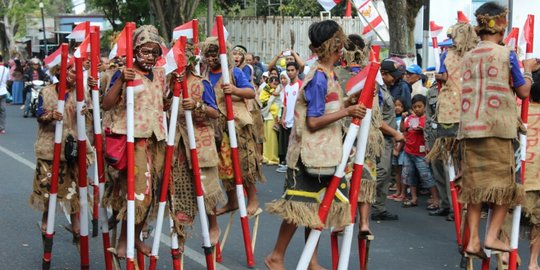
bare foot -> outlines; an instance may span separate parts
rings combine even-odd
[[[371,235],[371,231],[369,227],[369,224],[362,224],[360,227],[360,231],[363,232],[369,232]]]
[[[497,239],[491,240],[486,239],[484,243],[485,248],[488,249],[496,250],[498,251],[509,252],[511,251],[511,247],[507,244]]]
[[[217,209],[216,211],[216,215],[219,216],[230,212],[238,209],[238,203],[233,203],[229,200],[223,207]],[[248,213],[249,215],[249,210]]]
[[[540,270],[540,267],[537,265],[529,265],[528,270]]]
[[[215,246],[219,240],[221,232],[219,226],[209,227],[210,240],[211,246]]]
[[[278,259],[271,255],[266,256],[264,260],[264,263],[268,270],[285,270],[284,262],[282,259]]]
[[[126,258],[127,240],[125,238],[121,237],[120,238],[118,241],[118,243],[116,249],[116,254],[118,258],[123,260],[124,259]]]
[[[259,208],[259,202],[257,198],[255,197],[248,201],[246,208],[246,209],[248,216],[252,216],[256,213]]]
[[[326,270],[326,269],[317,263],[310,263],[310,266],[309,264],[308,270]]]
[[[150,256],[151,252],[151,248],[142,241],[140,239],[136,239],[135,242],[135,247],[138,251],[142,253],[146,256]]]

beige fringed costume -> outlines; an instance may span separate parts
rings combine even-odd
[[[342,109],[343,105],[341,88],[336,80],[333,73],[316,64],[311,69],[304,82],[299,94],[295,108],[295,120],[290,139],[287,157],[287,164],[288,168],[285,183],[285,190],[283,196],[279,199],[267,204],[268,211],[281,217],[286,221],[297,226],[304,226],[313,228],[322,227],[340,227],[350,223],[350,206],[347,198],[348,186],[344,177],[340,183],[329,212],[326,224],[322,224],[318,214],[320,199],[324,193],[333,175],[333,171],[340,161],[342,154],[342,121],[337,121],[324,127],[312,133],[306,126],[306,118],[307,104],[304,89],[314,77],[316,72],[322,72],[327,80],[327,91],[324,115]]]
[[[134,81],[143,82],[134,88],[134,102],[135,175],[135,223],[139,224],[149,216],[151,208],[154,202],[154,196],[157,184],[162,176],[165,146],[165,131],[163,125],[163,105],[167,88],[165,84],[165,70],[159,66],[152,69],[151,75],[147,76],[137,73]],[[117,220],[125,218],[127,208],[126,204],[127,184],[127,170],[119,171],[108,165],[109,176],[111,180],[107,187],[106,193],[103,199],[103,203],[118,212]],[[114,134],[127,134],[127,122],[125,101],[126,95],[126,83],[122,87],[122,93],[116,105],[106,113],[107,117],[103,119],[104,128]],[[163,40],[154,26],[145,25],[136,29],[133,34],[133,41],[134,49],[149,42],[163,45]]]
[[[540,103],[531,102],[529,106],[529,115],[527,139],[528,141],[527,148],[525,177],[524,182],[525,198],[523,206],[527,217],[529,217],[531,233],[531,245],[539,240],[540,234],[540,154],[540,145],[538,142],[538,133],[540,130]]]
[[[58,180],[57,201],[65,203],[70,214],[79,212],[80,206],[78,191],[78,162],[69,163],[66,159],[64,153],[65,146],[67,138],[70,137],[77,141],[77,126],[76,97],[75,90],[66,90],[66,96],[63,120],[62,148],[60,158],[60,164]],[[32,208],[38,211],[47,211],[48,207],[49,192],[51,183],[55,129],[55,125],[56,121],[39,122],[37,138],[34,148],[37,161],[33,184],[33,191],[29,199],[29,203]],[[41,91],[40,95],[43,101],[42,106],[45,116],[57,109],[58,98],[57,83],[46,87]],[[87,161],[93,160],[93,151],[87,140]]]

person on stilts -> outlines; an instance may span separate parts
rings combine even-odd
[[[217,37],[209,37],[202,45],[202,52],[205,65],[204,77],[211,85],[214,91],[216,104],[220,114],[217,120],[216,134],[218,134],[216,141],[219,158],[219,176],[223,181],[228,201],[224,206],[215,210],[218,216],[238,209],[238,202],[235,191],[232,157],[228,134],[226,113],[225,94],[232,94],[234,113],[235,126],[238,139],[238,148],[241,166],[243,184],[247,195],[247,215],[252,216],[258,213],[259,204],[255,183],[265,181],[262,171],[261,159],[256,147],[256,140],[253,123],[253,119],[248,107],[250,100],[254,99],[256,95],[253,86],[240,69],[234,65],[232,54],[228,56],[231,79],[231,84],[222,84],[222,75],[219,54],[219,46]],[[229,55],[231,50],[227,49]]]
[[[295,118],[290,139],[287,157],[287,173],[285,181],[285,188],[283,196],[279,199],[267,204],[268,211],[279,216],[283,219],[274,249],[265,259],[265,265],[270,269],[285,269],[284,258],[286,250],[298,226],[306,226],[306,238],[312,228],[331,227],[339,228],[348,225],[351,220],[349,203],[346,197],[348,193],[346,180],[342,179],[329,211],[326,224],[322,223],[318,214],[320,202],[319,194],[324,192],[334,174],[336,167],[342,158],[342,119],[349,117],[356,117],[362,119],[366,113],[366,107],[354,104],[359,95],[354,95],[347,99],[342,98],[343,93],[335,76],[334,64],[341,59],[343,46],[347,43],[347,38],[342,29],[335,21],[327,20],[310,25],[309,29],[310,47],[312,51],[318,55],[318,62],[310,68],[310,73],[306,77],[295,106]],[[316,250],[309,264],[310,269],[322,269],[317,260]]]
[[[164,43],[155,26],[145,25],[136,29],[133,34],[133,44],[135,60],[133,69],[124,68],[115,72],[110,82],[111,86],[103,98],[101,106],[103,110],[108,111],[108,117],[104,119],[104,123],[106,138],[106,151],[112,151],[113,145],[125,143],[126,125],[126,82],[130,80],[134,82],[135,103],[134,101],[135,139],[135,248],[146,256],[150,255],[151,249],[140,240],[139,236],[146,222],[149,222],[149,214],[154,201],[154,195],[161,176],[163,164],[165,144],[165,130],[163,126],[163,105],[166,98],[165,69],[155,66],[158,57],[162,54],[161,47]],[[127,190],[126,179],[127,175],[126,160],[117,160],[112,157],[124,157],[126,153],[113,153],[107,152],[105,157],[109,165],[109,172],[112,180],[108,188],[107,197],[103,199],[104,203],[118,213],[117,219],[122,221],[122,228],[120,238],[116,250],[117,258],[125,258],[126,254],[127,235],[126,226],[126,198]],[[121,141],[116,143],[112,140]]]
[[[210,82],[195,73],[196,59],[193,53],[193,45],[188,44],[185,51],[187,63],[185,74],[173,74],[179,80],[187,80],[188,88],[181,91],[188,91],[190,98],[181,100],[181,106],[178,113],[175,142],[179,142],[174,155],[175,159],[172,170],[172,182],[169,189],[170,197],[169,207],[180,246],[184,245],[188,233],[185,231],[185,227],[192,225],[197,212],[202,210],[197,208],[191,159],[186,121],[183,110],[192,110],[193,119],[199,164],[201,171],[201,179],[204,191],[205,210],[208,215],[211,245],[214,246],[218,241],[220,230],[217,222],[216,209],[217,205],[225,202],[225,197],[219,182],[218,165],[219,159],[215,141],[214,126],[219,116],[219,109],[216,103],[214,90]]]
[[[29,199],[30,206],[34,209],[43,212],[42,219],[40,223],[40,229],[43,235],[47,227],[48,201],[52,169],[55,128],[55,122],[63,119],[63,131],[61,158],[59,173],[57,201],[64,204],[70,216],[71,224],[70,230],[73,235],[73,243],[78,245],[80,232],[79,219],[77,215],[80,209],[80,203],[78,193],[78,168],[76,148],[77,140],[77,132],[76,97],[75,90],[76,80],[74,60],[69,62],[67,69],[67,86],[65,100],[64,115],[57,111],[58,93],[58,84],[52,84],[44,88],[40,93],[37,112],[38,130],[37,139],[35,145],[36,167],[33,184],[33,191]],[[90,145],[87,141],[87,152],[88,160],[93,160],[93,153]],[[56,66],[50,73],[59,76],[60,66]],[[90,98],[86,98],[87,108],[91,108]],[[91,124],[91,114],[87,114],[88,119]]]
[[[531,71],[536,63],[534,59],[523,61],[524,75],[521,74],[516,54],[509,49],[501,45],[507,25],[507,9],[494,2],[487,2],[478,8],[475,13],[478,24],[476,31],[482,41],[464,57],[462,67],[462,85],[461,112],[458,135],[462,160],[462,190],[459,196],[459,202],[467,204],[467,224],[470,230],[469,242],[465,251],[466,256],[487,259],[484,249],[503,252],[511,252],[511,247],[498,238],[504,220],[510,206],[521,201],[523,197],[523,189],[515,181],[516,162],[514,156],[513,142],[517,137],[519,125],[515,94],[522,99],[528,97],[532,82]],[[483,244],[480,242],[479,227],[482,202],[493,204],[491,219]]]

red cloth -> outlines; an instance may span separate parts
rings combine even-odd
[[[407,154],[418,156],[426,156],[425,149],[425,138],[424,140],[423,130],[414,130],[414,128],[419,127],[424,128],[425,126],[426,119],[425,115],[419,117],[415,115],[410,115],[412,116],[407,117],[404,123],[404,127],[406,132],[405,135],[405,147],[404,149]]]

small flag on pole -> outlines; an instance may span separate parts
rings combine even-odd
[[[88,59],[88,54],[90,42],[90,36],[87,36],[79,46],[75,52],[74,51],[74,56],[78,58]]]
[[[56,66],[60,64],[61,62],[61,52],[62,46],[59,46],[57,50],[48,56],[44,59],[44,64],[48,66],[48,68],[51,68]]]
[[[362,90],[365,84],[369,70],[370,65],[367,66],[367,67],[362,70],[356,75],[351,78],[346,84],[345,86],[346,94],[349,96],[354,94]]]
[[[457,13],[457,17],[458,23],[469,23],[470,21],[466,15],[461,11],[458,11]]]
[[[335,7],[335,6],[341,2],[341,0],[317,0],[320,5],[327,11],[329,11]]]
[[[214,24],[214,25],[211,32],[211,36],[214,37],[218,37],[217,24]],[[228,38],[229,33],[228,32],[224,25],[223,27],[224,33],[224,37],[226,41]]]
[[[82,42],[88,34],[89,35],[90,26],[90,22],[89,21],[85,21],[85,22],[78,24],[66,38],[69,39],[73,39],[77,42]]]
[[[183,39],[178,39],[175,43],[173,47],[170,49],[165,58],[166,62],[165,66],[165,70],[166,74],[168,74],[178,69],[178,68],[185,67],[186,65],[185,52],[184,54],[183,48],[185,48],[185,43],[180,41]]]
[[[442,32],[443,28],[442,26],[437,25],[434,21],[430,21],[430,35],[432,38],[436,37]]]
[[[184,36],[189,39],[189,38],[193,38],[193,32],[192,21],[190,21],[177,27],[173,30],[173,40],[179,39],[182,36]]]
[[[519,28],[515,27],[513,27],[511,31],[508,35],[504,40],[504,45],[505,43],[506,47],[510,48],[513,50],[517,51],[519,34]]]
[[[127,32],[126,34],[127,29],[125,27],[119,35],[116,43],[111,50],[110,54],[109,55],[109,59],[112,59],[118,56],[119,57],[124,56],[127,54],[126,49],[126,44]]]

